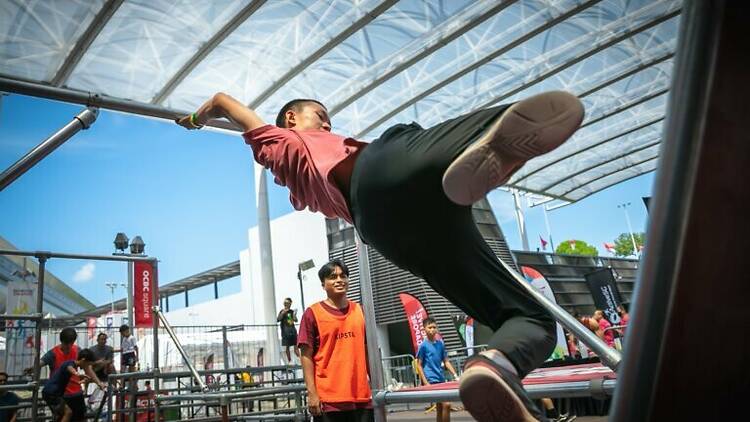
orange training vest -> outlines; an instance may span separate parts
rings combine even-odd
[[[78,356],[78,347],[74,344],[72,344],[70,349],[67,354],[63,352],[60,345],[55,346],[52,350],[55,360],[52,366],[53,372],[57,370],[65,361],[73,360],[77,360]],[[76,395],[82,393],[82,388],[80,384],[80,376],[76,373],[70,377],[69,381],[65,388],[64,396]]]
[[[368,381],[367,364],[365,340],[365,321],[361,307],[357,303],[350,301],[347,314],[342,316],[333,315],[324,308],[321,302],[315,303],[311,308],[317,324],[320,337],[320,345],[313,358],[315,366],[315,383],[321,402],[325,403],[358,402],[369,402],[371,398],[371,392]]]

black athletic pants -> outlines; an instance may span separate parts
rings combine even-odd
[[[313,422],[374,422],[374,414],[373,409],[355,409],[357,410],[323,413],[319,416],[313,417]]]
[[[502,351],[514,365],[522,378],[550,356],[555,344],[555,326],[553,318],[511,278],[476,228],[470,206],[459,206],[449,200],[442,190],[442,176],[449,165],[469,145],[486,131],[508,106],[500,106],[475,112],[445,122],[426,130],[415,123],[394,125],[361,152],[356,162],[351,181],[350,202],[355,225],[362,239],[397,265],[423,278],[439,293],[480,322],[496,330],[488,346]]]

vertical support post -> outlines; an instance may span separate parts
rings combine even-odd
[[[214,281],[214,298],[217,299],[219,298],[218,287],[218,282],[215,278]]]
[[[275,282],[274,277],[270,220],[268,196],[267,192],[266,173],[264,169],[256,164],[256,169],[260,168],[260,172],[256,171],[257,187],[258,226],[261,272],[261,279],[263,290],[264,325],[266,323],[266,365],[275,365],[280,363],[280,346],[277,333],[275,308],[276,304],[275,293]]]
[[[153,383],[153,387],[155,398],[158,398],[160,394],[160,376],[159,353],[159,339],[158,335],[159,325],[159,320],[158,316],[160,312],[160,308],[155,301],[158,297],[159,286],[158,267],[158,260],[154,259],[152,262],[152,266],[154,275],[152,282],[155,287],[151,289],[154,300],[152,310],[153,314],[152,319],[152,324],[153,354],[152,361],[154,376]],[[156,422],[161,422],[158,400],[154,400],[154,413]]]
[[[555,247],[553,239],[551,232],[551,228],[548,217],[548,211],[546,205],[542,205],[543,212],[547,231],[548,236],[550,241],[551,251],[553,254],[555,251]]]
[[[222,336],[223,352],[224,370],[229,369],[228,363],[229,359],[228,343],[227,328],[226,326],[222,326]],[[229,381],[229,377],[227,373],[227,381]]]
[[[39,385],[41,368],[40,364],[42,320],[37,318],[34,340],[33,381],[35,386],[32,392],[32,408],[31,413],[32,422],[36,422],[38,419]],[[42,255],[38,256],[39,262],[39,271],[37,287],[36,308],[36,313],[41,316],[43,312],[43,301],[45,277],[47,256]]]
[[[367,349],[371,387],[375,392],[383,390],[384,386],[384,381],[380,351],[378,344],[376,319],[374,305],[374,298],[370,275],[370,266],[368,252],[368,247],[355,233],[359,271],[359,276],[362,304],[365,317]],[[376,422],[382,422],[386,421],[385,405],[376,405],[374,411]]]
[[[185,308],[189,307],[189,303],[188,290],[189,289],[185,288],[184,293]]]
[[[128,321],[128,326],[134,327],[133,301],[134,281],[134,262],[131,261],[127,263],[128,271],[127,290],[126,301],[126,305]]]
[[[528,251],[529,249],[529,243],[526,229],[525,220],[521,206],[520,195],[518,189],[512,189],[514,199],[515,211],[518,225],[519,229],[519,234],[522,245],[523,250]]]

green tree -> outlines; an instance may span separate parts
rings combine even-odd
[[[598,250],[593,246],[583,241],[579,240],[565,240],[567,241],[560,242],[557,247],[555,253],[560,254],[569,255],[592,256],[598,256]]]
[[[621,233],[615,240],[615,255],[621,257],[625,257],[633,255],[633,242],[631,238],[630,233]],[[645,243],[644,244],[645,237],[645,233],[634,233],[633,236],[638,247],[642,247]]]

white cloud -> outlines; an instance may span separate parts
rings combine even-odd
[[[80,267],[73,276],[73,281],[81,283],[86,282],[94,278],[95,270],[95,263],[87,263]]]

